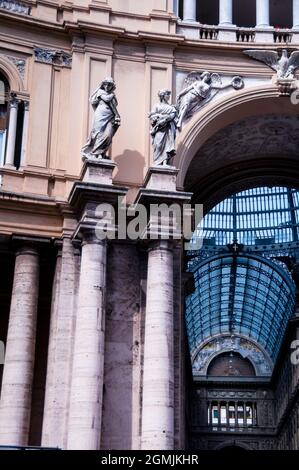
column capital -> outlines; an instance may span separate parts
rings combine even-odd
[[[18,108],[18,106],[20,102],[20,101],[17,97],[16,93],[11,92],[13,93],[10,94],[9,103],[10,108]]]
[[[165,240],[154,240],[156,241],[149,242],[148,252],[157,251],[168,251],[173,252],[174,246],[173,241]]]
[[[81,246],[83,246],[89,244],[95,244],[99,245],[104,246],[107,244],[107,239],[102,240],[98,238],[97,239],[96,232],[94,229],[85,228],[83,227],[80,233],[82,238],[81,239]]]
[[[17,256],[26,255],[35,256],[39,256],[39,250],[35,247],[31,245],[25,245],[23,246],[17,247],[15,254],[16,258]]]
[[[30,101],[26,100],[24,102],[23,100],[24,105],[24,109],[25,113],[27,111],[29,111],[30,107]]]

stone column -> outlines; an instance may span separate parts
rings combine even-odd
[[[165,241],[159,241],[149,250],[148,261],[147,290],[146,308],[144,358],[142,419],[142,449],[170,450],[174,448],[174,367],[173,344],[173,252],[169,243]]]
[[[293,0],[293,28],[295,29],[299,29],[299,0]]]
[[[104,345],[105,311],[106,269],[106,241],[97,240],[91,233],[85,236],[82,248],[80,278],[74,347],[68,430],[68,449],[96,450],[100,449],[103,389]]]
[[[232,0],[219,0],[219,25],[225,25],[229,26],[232,25],[233,21],[233,5]]]
[[[183,21],[188,22],[196,22],[196,0],[184,0],[183,13]]]
[[[64,236],[62,248],[62,252],[59,250],[56,269],[56,275],[54,280],[49,343],[46,388],[42,435],[42,445],[62,448],[66,448],[67,428],[67,421],[68,417],[72,359],[77,292],[77,287],[79,258],[70,238]]]
[[[270,25],[270,17],[269,0],[256,0],[256,27],[261,28],[268,28]]]
[[[12,295],[5,358],[0,405],[0,445],[27,445],[30,422],[32,385],[34,370],[36,328],[39,284],[39,259],[38,252],[29,246],[18,250],[16,257]]]
[[[9,125],[8,129],[8,133],[6,153],[5,166],[16,168],[14,166],[15,147],[16,141],[17,120],[18,114],[18,100],[14,97],[12,97],[10,103]]]
[[[25,102],[24,103],[24,110],[23,129],[22,138],[21,157],[20,166],[22,166],[22,167],[26,165],[26,160],[27,142],[28,138],[29,118],[29,102],[27,101]]]

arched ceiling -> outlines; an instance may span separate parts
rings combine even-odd
[[[195,292],[186,298],[186,321],[191,357],[195,354],[205,341],[218,335],[242,335],[253,340],[263,348],[275,363],[279,352],[289,319],[294,314],[295,298],[295,285],[288,273],[274,263],[259,256],[232,253],[213,257],[204,262],[195,260],[189,264],[189,270],[193,273],[195,285]]]
[[[273,114],[267,114],[244,119],[219,131],[200,148],[190,164],[185,180],[185,189],[197,193],[201,191],[201,186],[207,185],[207,190],[211,189],[210,179],[217,187],[217,181],[226,174],[229,179],[233,181],[233,175],[240,171],[244,172],[243,185],[233,187],[234,193],[246,187],[246,175],[251,178],[254,170],[259,181],[257,185],[261,184],[261,178],[267,178],[267,170],[271,176],[271,184],[281,184],[281,174],[280,167],[290,166],[286,161],[294,160],[294,167],[299,166],[299,115]],[[270,170],[271,165],[278,168],[276,172]],[[253,187],[253,180],[247,185]]]

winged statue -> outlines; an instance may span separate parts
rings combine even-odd
[[[178,118],[177,127],[181,131],[184,121],[193,115],[197,111],[208,103],[221,90],[232,87],[236,90],[239,90],[244,87],[244,82],[242,78],[238,76],[233,77],[229,83],[223,85],[220,75],[216,73],[211,73],[207,71],[202,72],[190,72],[187,76],[184,83],[185,86],[182,91],[178,94],[177,99]]]
[[[277,79],[286,79],[295,80],[295,72],[299,65],[299,51],[293,51],[289,57],[287,49],[283,49],[281,55],[280,55],[278,51],[260,50],[245,50],[244,53],[250,57],[256,60],[264,63],[270,67],[277,72]]]

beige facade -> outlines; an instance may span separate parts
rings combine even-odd
[[[0,445],[37,445],[75,449],[135,449],[142,448],[183,449],[189,446],[185,412],[188,400],[188,359],[183,316],[184,279],[183,254],[180,244],[149,247],[142,243],[118,242],[100,243],[91,238],[84,219],[89,203],[116,202],[117,196],[127,195],[127,202],[152,201],[154,189],[162,202],[203,202],[205,212],[230,193],[260,182],[266,185],[280,183],[299,188],[298,153],[298,109],[276,81],[275,73],[266,65],[252,60],[242,52],[246,49],[299,48],[298,2],[288,2],[295,24],[281,30],[267,24],[267,2],[259,2],[256,26],[234,25],[228,1],[220,0],[218,22],[212,26],[202,25],[199,18],[187,18],[194,5],[185,0],[185,14],[179,3],[171,0],[73,0],[18,0],[0,3],[0,73],[6,88],[0,123],[3,131],[0,200],[0,254],[7,278],[6,289],[2,296],[3,316],[0,322],[7,350],[7,361],[3,371],[0,410]],[[159,185],[153,189],[146,176],[153,163],[148,115],[157,99],[158,90],[171,89],[174,102],[188,72],[206,70],[220,74],[225,80],[240,75],[246,84],[242,90],[227,89],[192,116],[178,135],[175,165],[179,169],[175,187]],[[82,171],[81,149],[91,129],[93,113],[88,97],[106,76],[114,77],[122,124],[113,140],[110,156],[115,166],[103,169],[106,185],[114,189],[97,188],[93,194],[88,193],[89,178]],[[21,368],[13,349],[28,353]],[[24,329],[24,338],[18,332],[20,321]],[[38,269],[43,277],[38,288]],[[156,357],[152,352],[152,344],[156,347]],[[299,445],[294,437],[293,449]]]

